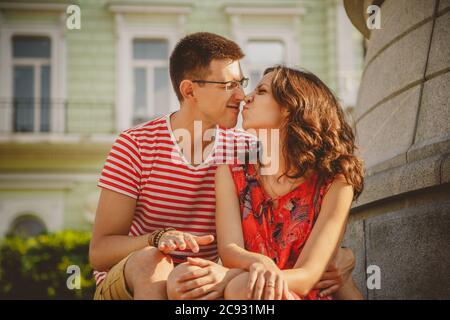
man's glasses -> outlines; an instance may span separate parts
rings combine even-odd
[[[249,80],[248,78],[243,78],[240,80],[235,80],[224,82],[213,81],[199,80],[192,80],[192,82],[197,83],[204,83],[221,84],[225,86],[226,87],[224,87],[226,91],[231,91],[239,87],[246,88],[248,84]]]

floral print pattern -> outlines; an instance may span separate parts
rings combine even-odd
[[[316,173],[303,182],[290,192],[280,197],[273,199],[266,194],[259,181],[255,165],[229,165],[239,198],[244,241],[246,250],[262,254],[271,258],[280,269],[293,269],[310,234],[319,213],[323,197],[331,184],[332,179],[323,179]],[[304,299],[312,300],[319,299],[330,299],[330,297],[319,297],[319,290],[312,290]],[[294,295],[297,299],[300,297]]]

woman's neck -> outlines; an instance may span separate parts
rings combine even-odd
[[[286,160],[283,151],[282,147],[284,143],[284,138],[283,140],[279,129],[268,129],[263,131],[258,129],[257,135],[262,148],[262,154],[259,155],[259,167],[260,174],[264,175],[273,176],[276,178],[283,176],[286,170]]]

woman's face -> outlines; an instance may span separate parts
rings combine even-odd
[[[256,87],[253,92],[246,96],[242,113],[243,121],[242,125],[244,130],[255,129],[253,130],[264,129],[280,129],[284,115],[281,108],[275,100],[272,94],[271,85],[274,73],[270,72],[263,77]]]

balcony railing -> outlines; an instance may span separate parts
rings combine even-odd
[[[0,133],[58,133],[91,134],[102,133],[104,134],[115,133],[115,122],[114,107],[114,103],[94,102],[60,101],[49,99],[41,99],[19,98],[17,99],[0,99]]]

